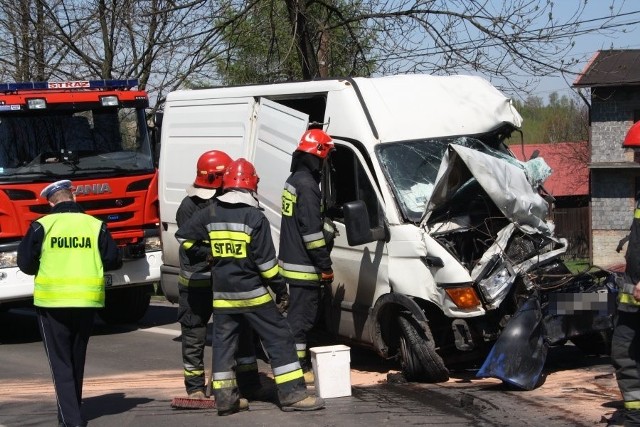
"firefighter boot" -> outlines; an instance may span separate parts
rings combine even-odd
[[[233,414],[238,412],[245,411],[249,409],[249,403],[247,399],[241,398],[239,398],[229,409],[223,410],[219,410],[218,413],[219,416],[225,416]]]
[[[206,399],[207,397],[205,394],[205,392],[201,390],[197,390],[188,394],[188,398],[193,399]]]
[[[281,410],[285,412],[298,411],[310,411],[317,410],[321,409],[325,407],[325,403],[323,399],[319,397],[315,396],[307,396],[307,397],[297,402],[287,405],[282,405]]]
[[[315,376],[313,371],[311,370],[307,370],[309,371],[304,372],[304,380],[306,385],[314,385],[315,383]]]

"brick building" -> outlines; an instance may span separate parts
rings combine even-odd
[[[640,193],[640,148],[626,148],[621,145],[632,124],[640,120],[640,48],[629,50],[603,50],[596,53],[574,83],[574,87],[581,89],[590,89],[590,133],[591,159],[589,164],[591,185],[591,260],[593,264],[605,267],[624,262],[624,251],[619,254],[615,251],[619,241],[627,234],[632,221],[636,194]]]

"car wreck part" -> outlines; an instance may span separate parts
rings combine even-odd
[[[475,308],[481,306],[481,302],[474,288],[470,284],[467,286],[454,286],[452,287],[448,286],[444,288],[445,292],[458,308],[465,309],[470,309]]]
[[[512,317],[500,335],[480,369],[477,373],[477,377],[494,377],[522,389],[531,390],[538,385],[545,362],[548,350],[548,345],[544,338],[544,325],[542,321],[542,314],[538,296],[534,294],[527,299]]]
[[[476,346],[472,337],[470,329],[467,323],[464,319],[454,319],[451,324],[455,339],[455,345],[458,350],[463,351],[469,351],[473,350]]]

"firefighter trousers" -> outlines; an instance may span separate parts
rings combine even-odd
[[[623,396],[625,411],[625,426],[640,426],[640,312],[627,312],[618,310],[616,318],[612,341],[611,359],[616,370],[616,377],[619,388]]]
[[[205,392],[205,377],[204,354],[206,340],[207,324],[212,314],[212,288],[190,288],[186,286],[179,285],[178,321],[181,325],[183,370],[185,387],[188,394],[200,391]]]
[[[36,307],[39,328],[52,374],[57,402],[59,423],[66,425],[80,426],[86,424],[81,415],[81,406],[84,371],[87,347],[93,326],[96,311],[92,308],[44,308]]]
[[[308,350],[308,335],[318,321],[319,315],[319,306],[321,294],[321,287],[320,282],[315,281],[303,286],[289,283],[289,291],[290,297],[287,315],[287,319],[294,337],[297,355],[302,366],[305,371],[310,370],[310,364]]]
[[[307,393],[302,370],[296,356],[293,336],[285,319],[278,311],[274,303],[269,303],[242,313],[234,313],[214,312],[213,341],[212,345],[213,357],[213,388],[218,412],[224,412],[232,409],[240,397],[243,385],[240,366],[235,360],[240,338],[245,330],[252,329],[259,335],[269,355],[280,404],[287,405],[300,401],[306,397]],[[242,360],[239,355],[237,359]]]

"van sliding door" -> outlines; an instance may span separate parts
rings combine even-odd
[[[290,173],[291,155],[295,149],[302,134],[306,131],[309,119],[308,115],[272,101],[262,98],[259,102],[256,114],[257,118],[255,130],[255,151],[250,155],[260,178],[258,190],[260,203],[271,225],[275,247],[278,248],[281,213],[281,200],[284,184]]]

